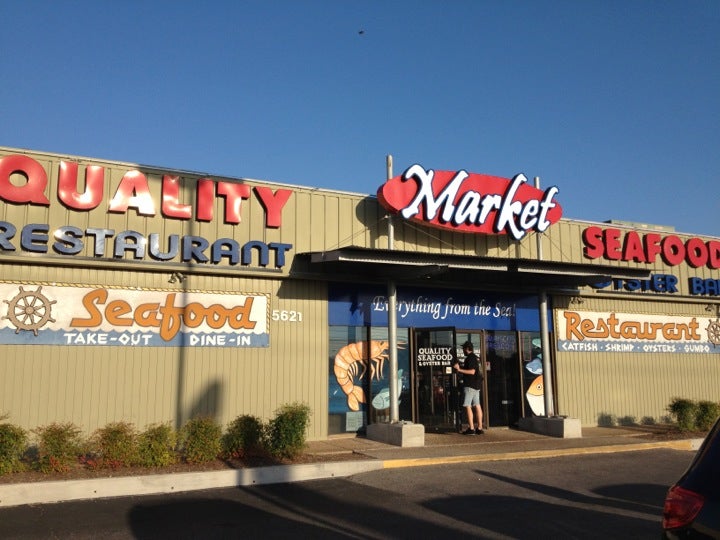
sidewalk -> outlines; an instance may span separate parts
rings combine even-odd
[[[693,451],[698,449],[703,439],[682,439],[664,438],[644,429],[591,427],[582,429],[583,438],[562,439],[504,428],[491,428],[482,435],[466,436],[455,433],[426,433],[424,447],[402,448],[355,436],[338,436],[326,440],[309,442],[304,452],[319,461],[312,463],[216,471],[59,481],[0,485],[0,507],[111,497],[146,495],[241,486],[247,486],[349,476],[360,473],[388,468],[410,467],[467,462],[555,457],[564,455],[635,451],[659,448]]]
[[[426,463],[449,463],[461,461],[482,461],[565,455],[571,453],[597,453],[635,450],[659,447],[667,447],[681,449],[697,449],[701,440],[691,439],[674,439],[662,438],[662,430],[608,427],[586,427],[582,429],[583,438],[565,439],[505,428],[490,428],[483,435],[465,436],[454,432],[442,433],[425,433],[425,447],[403,448],[358,437],[339,436],[325,441],[315,441],[308,443],[307,453],[317,455],[339,455],[351,453],[361,459],[365,457],[386,462],[384,466],[407,466]]]

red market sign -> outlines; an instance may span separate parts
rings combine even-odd
[[[530,230],[542,232],[561,218],[563,208],[552,198],[560,191],[554,186],[544,191],[527,184],[527,178],[521,173],[511,179],[471,173],[461,170],[456,172],[427,170],[416,164],[407,169],[403,175],[392,178],[379,188],[377,193],[380,203],[390,211],[398,213],[406,219],[442,229],[468,233],[509,234],[518,241]]]
[[[708,241],[695,237],[684,240],[675,235],[662,235],[655,233],[641,234],[635,231],[624,232],[616,228],[604,228],[593,226],[584,230],[582,236],[585,257],[590,259],[603,258],[609,260],[655,264],[658,255],[667,266],[676,266],[685,263],[694,268],[706,266],[711,269],[720,269],[720,241],[712,240]]]

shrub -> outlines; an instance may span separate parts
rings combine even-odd
[[[617,422],[617,418],[613,415],[609,413],[600,413],[598,416],[598,426],[603,427],[610,427],[615,426]]]
[[[32,431],[38,436],[36,468],[42,472],[67,472],[82,452],[83,442],[80,429],[74,423],[53,423],[49,425],[39,427]]]
[[[241,457],[249,452],[256,451],[262,447],[263,427],[262,421],[257,417],[250,415],[241,415],[231,422],[222,438],[222,451],[224,456],[229,457]]]
[[[710,401],[698,401],[695,421],[695,425],[697,429],[704,431],[709,431],[720,415],[720,404]]]
[[[137,462],[137,434],[135,429],[130,423],[122,422],[116,422],[99,429],[95,432],[91,440],[91,447],[92,451],[97,457],[97,463],[98,467],[115,469],[132,465]]]
[[[292,458],[301,452],[305,444],[306,432],[309,422],[311,411],[308,405],[299,403],[295,403],[282,406],[276,413],[276,416],[266,425],[265,436],[267,449],[273,456],[278,457]]]
[[[691,400],[680,398],[674,398],[669,405],[668,410],[674,417],[681,431],[690,431],[694,429],[695,425],[697,409],[697,404]]]
[[[177,455],[175,451],[177,440],[177,435],[174,429],[168,424],[154,424],[147,427],[145,431],[138,436],[138,463],[143,466],[148,467],[160,467],[172,464],[177,461]]]
[[[625,416],[618,419],[618,424],[621,426],[632,426],[636,425],[636,417],[635,417],[631,415],[627,415],[629,416]]]
[[[222,428],[215,420],[209,417],[197,417],[188,421],[182,429],[182,455],[186,462],[191,463],[203,463],[211,461],[215,459],[219,456],[221,449],[221,442]]]
[[[655,425],[656,423],[655,418],[650,416],[643,416],[641,420],[641,424],[646,426]]]
[[[27,446],[28,438],[26,431],[19,427],[11,424],[4,423],[0,425],[0,475],[21,471],[24,467],[22,458]]]

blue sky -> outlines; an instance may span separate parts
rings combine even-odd
[[[374,194],[385,179],[385,155],[393,154],[395,175],[415,163],[438,170],[465,170],[510,178],[518,173],[541,177],[542,187],[557,186],[565,217],[595,221],[614,219],[675,226],[678,231],[720,237],[720,1],[461,1],[197,1],[175,0],[71,1],[3,0],[0,4],[0,68],[0,145],[196,171],[218,176],[263,179],[292,184]]]

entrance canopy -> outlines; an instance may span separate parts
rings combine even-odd
[[[514,290],[571,290],[581,286],[605,283],[614,278],[631,279],[647,279],[650,274],[649,270],[598,264],[561,263],[554,261],[494,258],[413,252],[355,247],[346,247],[330,251],[306,253],[311,272],[319,272],[331,279],[354,280],[362,283],[392,280],[399,282],[440,286],[462,286],[467,288],[510,287]]]

